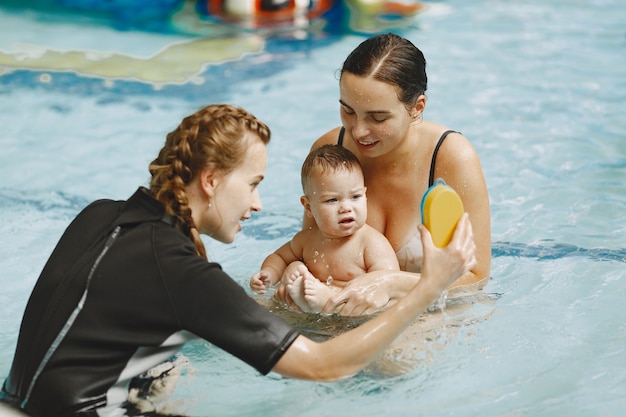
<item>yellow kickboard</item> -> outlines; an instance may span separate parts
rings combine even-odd
[[[422,222],[428,229],[432,236],[433,243],[438,247],[444,247],[448,245],[451,239],[457,224],[464,211],[463,204],[460,198],[453,188],[449,186],[441,179],[437,179],[431,187],[427,190],[422,199],[421,206]]]

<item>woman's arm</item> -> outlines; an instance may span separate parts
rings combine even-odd
[[[462,218],[455,232],[452,242],[445,248],[436,248],[433,244],[429,232],[420,226],[424,248],[424,261],[422,277],[407,295],[385,311],[358,327],[324,342],[316,343],[303,336],[297,338],[274,367],[273,371],[289,377],[314,380],[335,380],[353,375],[365,367],[377,354],[381,352],[409,325],[454,281],[475,266],[476,260],[471,225],[466,214]],[[389,274],[401,275],[405,272],[390,272]]]
[[[469,215],[472,225],[476,247],[477,265],[451,285],[451,287],[470,285],[484,286],[490,276],[491,256],[491,228],[489,195],[479,157],[470,142],[463,135],[455,133],[449,136],[440,149],[435,172],[435,177],[443,177],[448,185],[454,188],[461,198],[465,210]]]
[[[407,295],[420,281],[421,274],[402,271],[379,271],[370,272],[350,280],[340,292],[332,296],[324,307],[323,312],[327,314],[335,313],[346,316],[359,316],[373,314],[380,311],[396,302]]]
[[[400,268],[397,257],[390,243],[384,235],[372,227],[366,224],[361,230],[363,233],[362,237],[364,242],[363,255],[366,272],[381,271],[399,270]]]

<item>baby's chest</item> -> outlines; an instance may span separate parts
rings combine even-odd
[[[344,248],[319,248],[313,249],[305,250],[303,259],[310,272],[322,282],[327,282],[330,276],[335,284],[339,281],[347,281],[366,272],[365,269],[363,254],[359,249],[349,251]]]

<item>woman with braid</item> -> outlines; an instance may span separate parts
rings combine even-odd
[[[152,176],[149,188],[140,187],[127,201],[98,200],[85,208],[67,228],[42,271],[26,307],[10,373],[3,384],[0,409],[11,406],[33,416],[114,416],[137,415],[138,409],[127,401],[131,379],[159,366],[191,339],[202,338],[255,367],[262,375],[272,371],[288,377],[326,381],[352,376],[364,367],[429,306],[447,286],[475,264],[473,236],[468,218],[462,219],[448,248],[435,248],[428,232],[422,229],[425,257],[421,279],[407,296],[381,314],[357,328],[321,343],[312,341],[258,303],[215,262],[207,259],[200,233],[224,243],[232,243],[243,221],[262,208],[257,186],[265,176],[269,127],[244,110],[230,105],[210,105],[185,118],[168,137],[157,158],[148,166]],[[390,275],[402,272],[378,271]]]

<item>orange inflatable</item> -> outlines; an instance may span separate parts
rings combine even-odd
[[[308,20],[316,17],[328,11],[332,6],[332,0],[208,0],[208,10],[211,15],[217,16],[225,20],[253,23],[255,26],[259,26],[292,22],[302,19]]]

